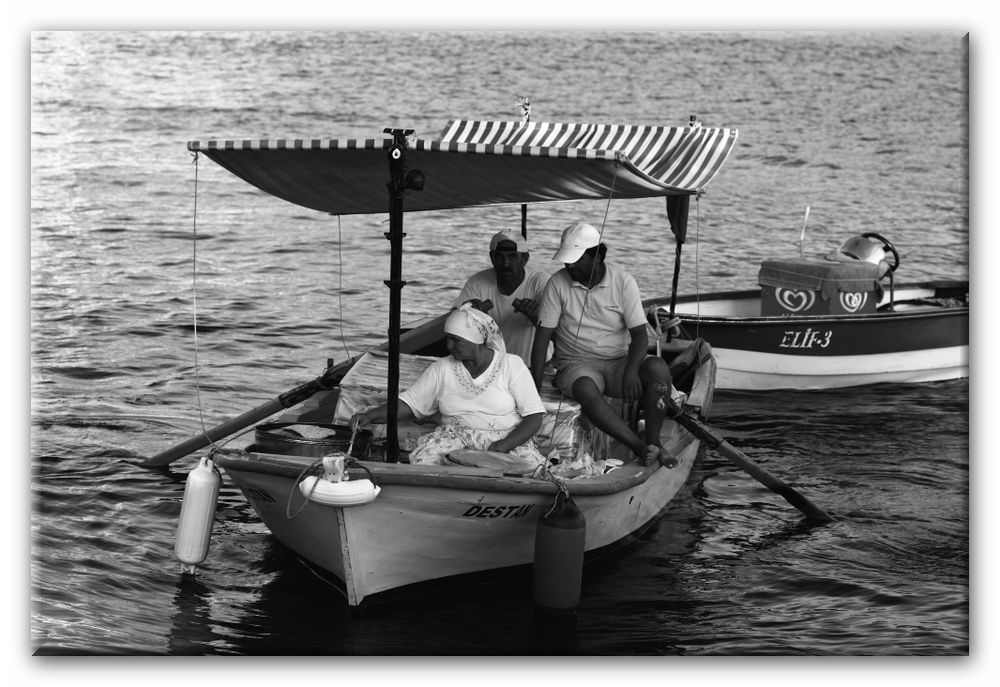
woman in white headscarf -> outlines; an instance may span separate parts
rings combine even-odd
[[[532,437],[540,428],[545,411],[529,370],[520,356],[506,354],[502,334],[493,318],[466,303],[448,317],[444,326],[449,357],[440,359],[427,368],[417,381],[399,396],[398,419],[424,418],[440,412],[441,423],[434,432],[421,436],[410,456],[410,463],[445,464],[447,452],[462,448],[496,451],[544,463],[545,459],[535,446]],[[352,426],[385,422],[386,409],[384,405],[356,414],[351,421]]]

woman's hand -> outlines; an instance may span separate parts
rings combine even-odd
[[[365,426],[372,424],[372,417],[374,409],[369,409],[365,411],[356,413],[351,418],[349,424],[353,432]]]
[[[387,421],[387,405],[384,404],[376,407],[372,407],[360,412],[355,413],[350,420],[350,427],[354,430],[365,426],[369,426],[375,424],[385,424]],[[413,412],[409,405],[400,399],[397,409],[397,421],[404,421],[414,418]]]
[[[507,453],[530,440],[539,430],[541,426],[544,413],[536,413],[522,418],[518,425],[514,428],[504,437],[490,444],[488,450]]]

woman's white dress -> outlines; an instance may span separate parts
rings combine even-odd
[[[528,367],[519,356],[495,351],[493,359],[483,374],[474,379],[462,363],[449,356],[433,363],[410,388],[399,395],[419,419],[441,412],[441,424],[432,433],[421,436],[410,456],[410,463],[444,464],[447,452],[460,448],[487,449],[492,443],[505,437],[528,415],[545,412]],[[513,456],[535,458],[540,464],[546,460],[530,440],[508,452]]]

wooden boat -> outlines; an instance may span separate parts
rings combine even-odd
[[[717,389],[765,390],[784,389],[817,390],[881,383],[913,383],[968,378],[968,281],[938,281],[894,285],[894,278],[900,255],[891,242],[877,233],[848,238],[836,253],[814,260],[800,258],[764,260],[760,267],[757,290],[719,292],[676,298],[675,310],[682,323],[682,336],[704,338],[711,343],[718,365]],[[653,306],[665,308],[667,299],[658,299]]]
[[[472,579],[527,573],[533,563],[538,519],[551,507],[560,489],[566,489],[585,519],[585,557],[588,561],[627,545],[661,517],[686,483],[698,451],[700,440],[673,421],[664,422],[662,445],[679,461],[675,468],[636,465],[627,449],[615,442],[591,438],[598,460],[605,465],[601,474],[564,479],[528,472],[523,465],[505,465],[488,454],[481,457],[466,455],[452,465],[408,464],[403,449],[400,463],[388,461],[386,448],[375,443],[353,448],[357,466],[348,470],[352,482],[368,479],[379,488],[378,495],[362,505],[342,507],[305,499],[304,473],[318,474],[317,457],[325,445],[343,451],[350,433],[334,409],[338,396],[351,393],[352,373],[367,365],[384,373],[386,358],[370,354],[355,363],[335,389],[318,395],[295,411],[257,428],[257,442],[243,454],[221,454],[217,461],[277,539],[344,592],[351,606],[381,592],[384,601],[460,574]],[[688,395],[687,403],[704,417],[710,408],[714,386],[714,360],[709,356],[673,365],[676,374],[691,373],[681,385]],[[404,352],[425,336],[442,336],[441,317],[404,335],[401,345]],[[557,397],[549,386],[543,398],[549,417],[573,416],[573,403]],[[328,437],[310,442],[280,433],[304,428],[329,428]],[[419,428],[409,426],[400,433],[403,447]],[[424,357],[403,354],[403,368]],[[366,384],[362,390],[369,394],[374,388]]]
[[[679,463],[674,467],[636,465],[626,448],[586,426],[572,402],[556,397],[548,383],[543,387],[548,435],[535,438],[544,452],[555,450],[562,462],[529,472],[489,454],[452,456],[454,464],[435,466],[406,463],[408,440],[428,427],[399,425],[397,398],[429,359],[443,355],[443,315],[408,329],[400,325],[401,262],[404,212],[515,203],[666,196],[672,229],[682,242],[688,200],[716,175],[734,147],[737,131],[697,126],[661,127],[534,123],[524,120],[513,122],[454,121],[434,140],[412,139],[410,130],[386,129],[387,138],[358,141],[216,141],[188,143],[189,150],[204,155],[260,189],[298,205],[331,214],[389,213],[390,287],[389,340],[378,349],[328,368],[319,378],[144,463],[158,467],[288,408],[278,421],[256,426],[256,442],[244,450],[212,450],[217,464],[238,487],[276,538],[312,567],[337,579],[352,607],[371,597],[461,575],[510,572],[532,566],[539,519],[562,493],[570,495],[586,522],[584,554],[587,561],[630,542],[654,523],[679,494],[691,470],[701,440],[672,419],[663,423],[662,444]],[[711,408],[716,369],[710,348],[702,342],[677,355],[662,353],[673,369],[675,388],[686,394],[685,413],[704,420]],[[304,484],[320,484],[325,453],[349,454],[346,485],[363,483],[366,489],[322,502]],[[383,435],[351,441],[344,423],[354,406],[386,400],[390,411]],[[593,459],[582,473],[574,474],[585,446]]]

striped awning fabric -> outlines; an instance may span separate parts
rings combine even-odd
[[[631,165],[636,172],[646,175],[666,187],[688,191],[700,191],[717,174],[735,144],[737,134],[735,130],[697,127],[665,127],[583,124],[488,122],[455,120],[442,136],[442,142],[500,146],[506,150],[558,149],[578,151],[584,155],[591,152],[614,151],[623,163]]]
[[[694,194],[702,190],[720,170],[736,144],[737,130],[695,126],[667,127],[454,120],[437,139],[410,139],[405,160],[408,169],[422,171],[426,182],[422,191],[408,191],[404,200],[405,212],[515,203],[530,203],[585,199],[632,198]],[[388,213],[388,162],[386,151],[393,139],[343,140],[189,141],[188,150],[203,153],[239,177],[266,192],[295,204],[336,215]]]

